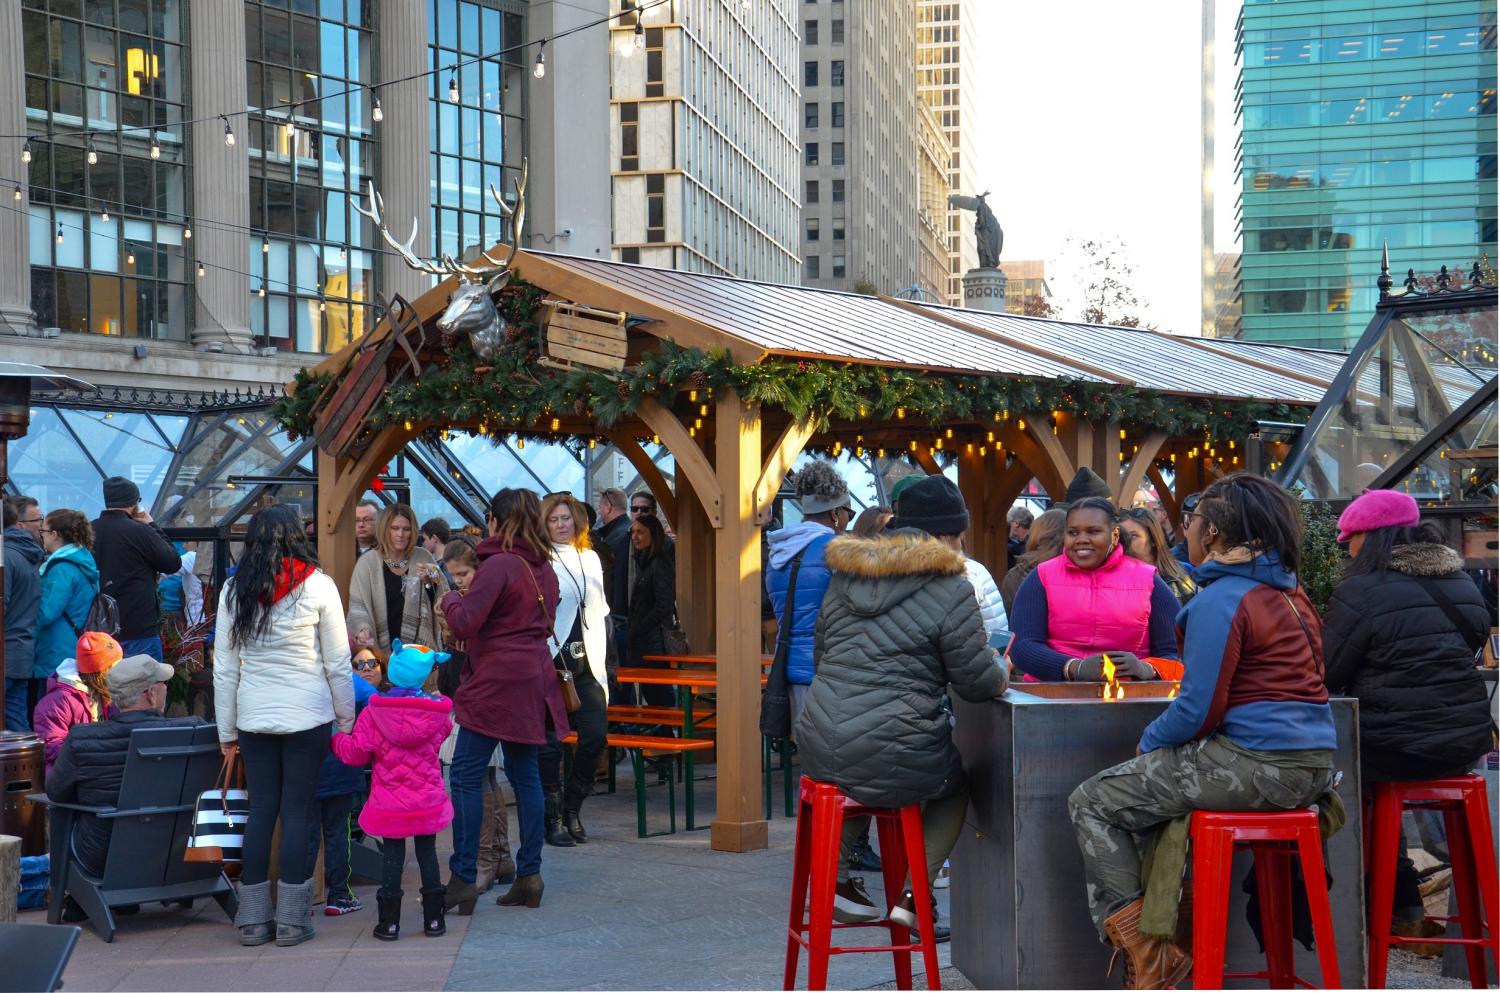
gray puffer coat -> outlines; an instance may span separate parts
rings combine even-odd
[[[815,634],[816,675],[794,734],[807,776],[834,783],[859,803],[882,807],[898,807],[951,794],[962,784],[962,771],[945,706],[945,691],[950,685],[961,698],[977,702],[1000,695],[1008,678],[988,647],[980,613],[961,553],[918,531],[902,530],[871,539],[840,537],[829,544],[825,561],[834,574],[824,599]]]

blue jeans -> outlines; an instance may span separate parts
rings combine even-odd
[[[164,661],[164,653],[160,635],[149,638],[126,640],[120,642],[123,657],[129,657],[135,655],[147,655],[160,662]]]
[[[472,882],[476,877],[476,865],[483,808],[482,796],[489,761],[497,744],[502,750],[506,775],[516,796],[520,841],[516,854],[517,876],[539,875],[544,832],[544,803],[538,768],[538,746],[493,739],[460,726],[449,773],[450,788],[454,809],[452,831],[454,851],[450,858],[450,869],[454,876]]]
[[[4,720],[6,731],[31,731],[29,697],[29,679],[12,679],[7,677],[4,682]]]

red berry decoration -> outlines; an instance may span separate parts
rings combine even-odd
[[[807,362],[800,359],[797,363],[797,371],[800,373],[806,373],[809,367]]]

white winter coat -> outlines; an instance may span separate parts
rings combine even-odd
[[[549,641],[549,649],[555,658],[572,630],[579,608],[581,593],[583,608],[583,639],[590,670],[608,699],[608,680],[606,672],[606,627],[609,623],[609,608],[604,593],[601,559],[592,549],[582,551],[571,545],[553,544],[551,563],[558,578],[560,597],[555,618],[554,635]]]
[[[214,674],[215,706],[220,742],[235,742],[240,732],[288,734],[336,721],[338,731],[351,732],[356,717],[351,656],[342,603],[335,582],[320,569],[307,577],[297,588],[272,606],[268,634],[251,643],[237,644],[232,635],[235,582],[229,580],[218,610]]]
[[[989,644],[1003,652],[1010,639],[1007,615],[1002,597],[990,572],[980,562],[965,556],[966,575],[974,589]]]

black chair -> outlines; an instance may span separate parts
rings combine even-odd
[[[50,993],[61,988],[62,975],[81,933],[79,927],[53,927],[49,925],[5,923],[0,925],[0,962],[6,963],[0,971],[0,993]]]
[[[198,897],[212,897],[232,919],[238,907],[232,884],[217,863],[191,863],[183,860],[199,794],[214,787],[222,759],[215,726],[206,724],[192,727],[139,728],[132,732],[119,798],[115,807],[96,807],[50,801],[44,796],[32,797],[50,807],[51,890],[48,906],[48,922],[60,924],[65,894],[79,906],[103,941],[112,942],[116,929],[113,908],[160,901],[188,906]],[[73,842],[75,828],[84,816],[114,821],[103,874],[93,875],[77,860]]]

